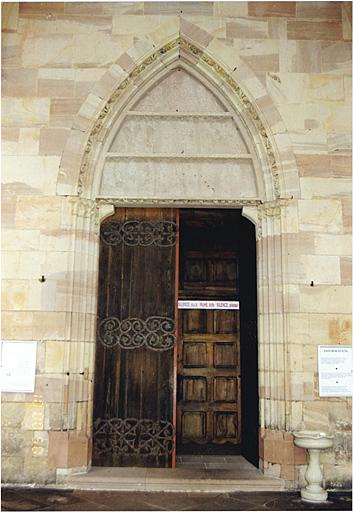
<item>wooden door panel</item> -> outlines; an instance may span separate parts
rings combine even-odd
[[[213,330],[214,334],[236,334],[237,330],[238,313],[236,313],[232,310],[228,311],[229,310],[219,310],[213,312]]]
[[[230,377],[225,377],[215,377],[214,379],[213,398],[215,402],[222,402],[233,403],[237,401],[237,382],[236,378]]]
[[[183,346],[183,353],[182,357],[184,368],[202,368],[207,367],[207,344],[204,342],[200,342],[196,343],[192,342],[185,342]]]
[[[235,443],[238,435],[237,414],[232,411],[223,411],[221,412],[215,412],[214,417],[214,434],[215,440],[222,443],[226,441]]]
[[[233,260],[219,259],[221,260],[215,259],[209,262],[210,269],[209,272],[209,281],[222,286],[228,286],[232,285],[236,286],[236,279],[238,274],[237,269],[237,262]]]
[[[207,311],[201,310],[185,310],[185,311],[182,317],[182,329],[184,334],[193,333],[207,333],[209,328],[209,319],[207,315]]]
[[[207,441],[207,423],[206,412],[200,411],[195,411],[191,412],[184,412],[182,416],[182,429],[183,437],[187,440],[197,441],[202,443]]]
[[[188,284],[206,282],[207,280],[207,261],[202,259],[198,259],[194,258],[196,259],[190,260],[185,262],[185,280]]]
[[[93,464],[109,466],[170,466],[174,440],[173,415],[173,352],[176,338],[175,325],[175,263],[177,230],[174,211],[158,209],[130,209],[116,209],[115,214],[104,221],[101,227],[100,261],[94,408]]]
[[[215,343],[214,346],[214,360],[213,358],[215,368],[236,368],[237,364],[236,355],[236,347],[235,343],[227,343],[221,342],[223,343]]]
[[[198,376],[200,377],[185,377],[182,381],[182,398],[185,403],[190,402],[198,401],[199,402],[205,402],[208,400],[207,391],[207,378]]]

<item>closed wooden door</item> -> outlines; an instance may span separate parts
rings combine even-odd
[[[240,371],[240,315],[238,310],[221,310],[192,309],[179,311],[178,384],[178,442],[178,453],[230,453],[241,442]],[[185,242],[186,249],[181,252],[181,273],[179,299],[208,300],[238,300],[239,289],[238,255],[236,251],[223,249],[228,244],[226,239],[217,241],[217,223],[203,230],[202,219],[194,238],[199,236],[199,243]],[[188,245],[204,245],[203,251],[188,250]],[[212,241],[215,248],[209,251]],[[181,231],[181,245],[183,236]]]
[[[167,467],[171,465],[174,442],[173,409],[173,353],[176,341],[175,322],[175,264],[177,233],[175,211],[168,209],[116,209],[116,213],[101,224],[100,238],[99,289],[94,401],[93,464],[104,466],[138,466]]]

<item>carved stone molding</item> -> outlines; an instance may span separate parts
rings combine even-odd
[[[258,213],[264,217],[272,217],[279,218],[282,213],[282,209],[288,205],[292,200],[291,198],[279,198],[273,201],[262,202],[258,207]]]
[[[98,338],[103,345],[108,348],[118,347],[129,350],[140,348],[144,346],[155,351],[166,351],[173,348],[176,340],[175,323],[172,318],[160,316],[151,316],[145,320],[137,318],[127,318],[122,320],[116,317],[108,317],[100,321],[97,328]]]
[[[169,199],[163,198],[110,198],[100,198],[96,199],[96,203],[104,205],[112,205],[118,207],[135,206],[137,205],[143,207],[154,207],[158,206],[163,207],[183,207],[187,208],[198,207],[236,208],[241,208],[244,206],[259,206],[263,201],[256,199],[186,199],[178,198],[180,199],[173,198]]]
[[[163,420],[159,420],[128,418],[115,418],[107,419],[97,418],[93,427],[93,439],[94,453],[96,457],[112,455],[166,456],[171,454],[173,449],[174,426],[170,422]]]
[[[262,238],[263,234],[263,223],[265,219],[280,220],[283,214],[283,210],[292,200],[292,198],[284,199],[286,198],[280,198],[273,201],[263,202],[257,206],[257,216],[258,220],[256,232],[256,236],[258,240]]]
[[[137,78],[150,67],[159,63],[162,65],[160,58],[178,47],[189,51],[192,55],[197,57],[214,73],[227,83],[228,85],[235,94],[246,112],[254,124],[261,138],[269,164],[271,170],[273,181],[273,188],[275,197],[280,197],[279,176],[279,171],[271,141],[264,124],[261,119],[259,113],[252,102],[233,77],[231,77],[228,71],[220,65],[205,52],[192,43],[181,37],[179,37],[160,48],[154,52],[148,57],[129,74],[118,87],[106,103],[96,121],[88,137],[85,148],[78,179],[78,194],[81,195],[84,188],[85,176],[87,172],[89,164],[90,154],[107,117],[113,110],[115,105],[128,87],[132,86]]]
[[[69,200],[72,206],[73,212],[74,215],[81,216],[87,218],[91,218],[93,222],[94,229],[94,233],[97,234],[99,233],[99,228],[100,224],[99,219],[99,204],[94,200],[89,199],[75,196],[76,197],[70,197]]]

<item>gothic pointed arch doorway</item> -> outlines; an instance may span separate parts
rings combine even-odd
[[[219,60],[210,56],[202,46],[192,43],[182,36],[151,50],[147,57],[143,52],[136,58],[135,67],[120,75],[117,69],[112,69],[110,79],[115,76],[116,83],[103,100],[100,96],[98,114],[91,115],[88,129],[86,120],[79,116],[62,161],[58,185],[58,195],[79,195],[73,209],[75,230],[85,225],[95,234],[100,222],[116,208],[129,207],[241,209],[244,217],[256,226],[259,363],[259,425],[262,433],[266,428],[285,430],[289,428],[291,419],[287,392],[285,343],[286,339],[285,311],[287,297],[283,278],[285,274],[285,253],[286,213],[292,196],[298,196],[296,167],[278,113],[266,96],[260,83],[244,63],[233,73]],[[174,73],[187,75],[211,94],[220,111],[195,109],[185,112],[139,110],[139,101],[160,87]],[[185,131],[188,141],[198,141],[200,152],[169,153],[154,144],[153,133],[168,134],[160,122],[157,130],[145,129],[137,123],[139,130],[125,130],[130,117],[138,120],[149,116],[155,120],[164,120],[165,114],[179,123],[185,118],[201,119],[200,126],[207,118],[212,129],[209,133],[199,126],[191,131]],[[236,142],[245,145],[247,153],[226,153],[224,146],[219,155],[212,150],[222,147],[213,145],[215,132],[222,139],[222,131],[213,129],[221,118],[228,121],[233,129],[226,137],[232,149]],[[137,145],[150,151],[115,152],[112,147],[120,133],[128,141],[133,141],[134,133],[149,137],[147,146]],[[87,313],[89,326],[93,327],[91,306],[96,303],[95,284],[90,301],[76,305]],[[89,276],[93,283],[97,270],[97,237],[94,252],[88,259]],[[81,275],[75,258],[73,265],[73,290]],[[169,98],[177,97],[174,88],[166,87]],[[74,167],[70,167],[73,148],[77,148]],[[183,101],[190,97],[190,87],[180,96]],[[252,95],[239,85],[238,78],[245,83]],[[174,173],[176,168],[178,188],[170,178]],[[92,435],[92,424],[88,422],[87,437]],[[75,244],[80,251],[79,235]],[[103,90],[105,85],[102,81],[98,89]],[[273,343],[279,349],[273,354]],[[83,124],[80,133],[76,126]],[[93,329],[86,329],[89,337]],[[105,193],[100,191],[105,182]],[[173,140],[175,131],[168,138]],[[163,165],[167,160],[172,166]],[[273,122],[276,129],[270,130]],[[204,150],[207,143],[209,151]]]

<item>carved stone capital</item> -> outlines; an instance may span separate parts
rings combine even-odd
[[[68,198],[71,204],[72,210],[73,215],[77,217],[87,218],[92,219],[94,227],[95,234],[99,234],[99,205],[96,200],[89,199],[87,198],[83,198],[78,196]]]
[[[285,209],[291,201],[291,198],[287,199],[279,198],[272,201],[263,202],[257,206],[257,214],[258,222],[256,232],[257,241],[261,239],[263,235],[263,231],[264,223],[271,220],[277,223],[282,217],[284,213]]]
[[[284,208],[290,203],[291,199],[278,198],[272,201],[262,202],[258,207],[259,216],[264,217],[269,217],[280,218],[282,214]]]

